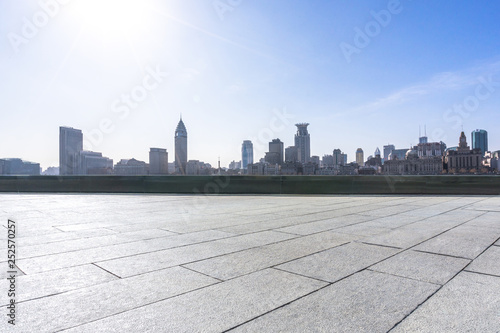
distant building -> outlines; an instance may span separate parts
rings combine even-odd
[[[444,155],[446,148],[446,144],[443,142],[430,142],[432,143],[427,142],[427,138],[426,137],[425,142],[420,142],[416,147],[416,148],[419,158],[435,157],[436,156],[441,157]],[[422,141],[424,140],[419,140]]]
[[[383,167],[383,173],[393,175],[435,175],[443,173],[443,160],[442,156],[428,156],[420,158],[416,149],[409,149],[406,154],[405,159],[400,160],[396,158],[384,162]]]
[[[298,148],[295,146],[290,146],[285,149],[285,162],[298,162]]]
[[[471,132],[471,143],[472,141],[471,148],[474,149],[480,149],[483,155],[488,151],[488,135],[486,130],[482,130],[476,129],[477,130]]]
[[[181,118],[176,128],[175,133],[175,172],[179,174],[186,174],[187,154],[187,131],[185,126]]]
[[[389,155],[388,160],[391,160],[396,159],[401,160],[405,159],[408,149],[407,148],[405,149],[394,149]]]
[[[8,158],[4,159],[0,159],[0,175],[40,175],[40,164],[31,162],[25,161],[19,158]]]
[[[462,130],[459,141],[459,145],[457,150],[447,150],[445,158],[445,163],[448,173],[455,173],[478,172],[482,169],[482,160],[483,154],[480,148],[472,149],[467,145],[466,136]]]
[[[298,162],[290,162],[286,161],[288,162],[284,162],[281,167],[281,174],[284,175],[297,175],[299,171],[302,172],[302,164]]]
[[[393,144],[389,144],[384,146],[383,147],[384,156],[383,157],[384,161],[386,161],[390,159],[389,155],[391,154],[394,149],[395,151],[395,146]],[[358,164],[362,165],[359,163],[358,163]]]
[[[212,173],[212,168],[210,164],[197,160],[189,160],[186,165],[186,175],[208,175]]]
[[[59,167],[60,175],[74,175],[78,174],[79,164],[78,157],[79,153],[83,150],[83,135],[81,130],[68,127],[60,127],[59,140]]]
[[[333,165],[336,166],[344,165],[344,161],[345,161],[344,155],[340,149],[334,149],[333,152]]]
[[[365,167],[370,167],[377,171],[378,173],[381,169],[382,163],[382,161],[379,148],[377,146],[377,148],[374,154],[376,156],[374,157],[370,156],[365,163]]]
[[[59,175],[59,167],[49,167],[44,171],[43,170],[42,175],[51,175],[49,176]]]
[[[149,172],[149,167],[147,163],[131,158],[133,159],[123,159],[114,166],[114,173],[117,175],[147,175]]]
[[[356,162],[359,166],[363,166],[364,164],[364,153],[362,149],[360,148],[358,148],[356,152]]]
[[[283,146],[284,148],[283,142],[280,141],[280,139],[273,139],[269,144],[269,152],[266,152],[265,161],[271,164],[276,164],[281,165],[283,162]]]
[[[324,155],[322,159],[321,167],[324,168],[329,168],[333,167],[334,163],[334,160],[333,155]]]
[[[166,149],[160,148],[150,148],[149,157],[149,169],[151,175],[165,175],[169,173],[168,153]]]
[[[320,160],[319,156],[311,156],[311,161],[312,163],[317,165],[319,168],[320,164]]]
[[[252,164],[253,162],[253,145],[251,141],[249,140],[244,140],[243,142],[241,152],[242,150],[242,163],[241,168],[243,169],[247,169],[248,164]]]
[[[306,163],[310,161],[310,136],[307,127],[310,123],[296,123],[297,128],[297,132],[295,136],[295,145],[297,148],[298,157],[298,161],[302,163]]]
[[[229,165],[228,169],[233,170],[237,170],[241,168],[241,161],[232,161]]]
[[[89,151],[80,151],[78,154],[78,161],[79,165],[78,172],[79,175],[98,175],[113,174],[113,160],[102,156],[102,153],[95,152]]]

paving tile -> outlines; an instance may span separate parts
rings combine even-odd
[[[337,228],[335,230],[336,232],[343,233],[358,235],[363,236],[372,236],[389,232],[392,229],[382,227],[378,227],[369,225],[369,223],[358,223],[360,224],[351,225],[343,227]]]
[[[430,220],[424,220],[416,222],[395,229],[388,232],[363,239],[363,242],[402,248],[408,248],[418,244],[431,238],[457,225],[457,222],[450,221],[448,222],[438,222]]]
[[[180,267],[159,271],[125,279],[121,279],[48,297],[20,303],[18,305],[19,320],[16,326],[17,330],[23,332],[51,332],[72,327],[149,304],[218,282],[214,279]],[[157,313],[160,317],[165,318],[165,313]]]
[[[45,256],[18,260],[17,263],[24,272],[29,274],[80,265],[129,256],[146,253],[203,242],[220,239],[234,235],[218,231],[205,231],[197,233],[171,236],[163,238],[140,241],[88,249]]]
[[[478,272],[481,273],[495,275],[500,277],[500,247],[496,246],[493,246],[489,248],[472,262],[466,269],[468,271]]]
[[[364,216],[355,214],[353,215],[349,215],[323,220],[316,221],[307,223],[303,223],[293,226],[286,227],[278,229],[277,230],[284,232],[301,235],[307,235],[319,232],[335,229],[340,227],[358,223],[372,219],[372,217]]]
[[[453,256],[471,259],[475,258],[482,252],[496,241],[500,235],[500,230],[463,225],[448,231],[415,247],[416,250]]]
[[[363,271],[298,300],[292,303],[238,327],[230,332],[371,332],[386,332],[412,311],[429,296],[436,291],[439,286],[422,282],[370,271]]]
[[[374,219],[367,222],[365,224],[375,227],[381,227],[386,228],[393,229],[419,221],[423,219],[422,217],[408,216],[393,215],[391,216],[387,216]]]
[[[329,282],[334,282],[374,264],[399,252],[400,250],[386,247],[356,243],[351,243],[340,246],[295,260],[289,262],[278,266],[276,268],[295,273]]]
[[[420,252],[409,250],[387,259],[369,268],[372,270],[409,278],[415,279],[420,281],[438,284],[444,284],[470,263],[470,260]]]
[[[323,232],[323,233],[306,236],[269,245],[230,254],[209,259],[185,265],[186,267],[219,279],[225,280],[283,263],[301,257],[336,246],[346,243],[352,240],[352,236],[329,232]]]
[[[447,284],[395,328],[392,332],[486,332],[496,333],[500,331],[500,322],[499,318],[500,308],[500,278],[481,274],[462,272]]]
[[[19,302],[47,296],[106,282],[118,279],[117,277],[109,273],[94,265],[90,264],[57,270],[48,272],[29,275],[17,276],[16,280],[18,293],[15,301]],[[6,305],[4,296],[2,292],[2,305]],[[2,283],[7,280],[1,279]],[[3,288],[0,290],[7,290]]]
[[[293,238],[295,236],[271,231],[265,231],[259,233],[236,236],[235,237],[170,249],[126,257],[118,259],[98,262],[99,266],[121,277],[130,276],[142,273],[202,260],[256,247]]]
[[[267,269],[229,281],[224,282],[144,307],[113,316],[75,328],[68,332],[112,332],[135,331],[139,327],[141,332],[155,332],[159,331],[180,333],[185,332],[221,332],[259,316],[325,286],[323,282],[272,269]]]

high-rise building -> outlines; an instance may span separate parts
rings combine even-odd
[[[311,156],[311,161],[312,163],[317,165],[319,168],[320,164],[320,157],[318,156]]]
[[[356,152],[356,163],[361,166],[365,165],[364,164],[364,153],[362,149],[360,148],[358,148]]]
[[[333,152],[333,165],[345,165],[345,159],[344,155],[340,149],[334,149]]]
[[[308,132],[307,127],[310,123],[299,123],[294,125],[298,126],[297,127],[297,133],[295,136],[295,145],[298,151],[298,161],[302,163],[306,163],[310,161],[310,136]]]
[[[251,141],[249,140],[244,140],[243,142],[241,152],[242,150],[242,169],[247,169],[248,164],[253,164],[253,145]]]
[[[472,141],[471,149],[481,149],[482,154],[484,155],[488,150],[488,144],[487,131],[485,130],[481,130],[477,129],[471,133]]]
[[[393,152],[391,151],[395,150],[395,146],[393,144],[390,144],[383,146],[384,157],[383,155],[384,162],[385,161],[389,160],[389,155]]]
[[[281,165],[283,162],[283,158],[284,146],[283,142],[278,139],[273,139],[269,144],[269,152],[266,153],[265,161],[271,164],[276,164]]]
[[[168,153],[166,149],[158,148],[150,148],[149,157],[149,162],[150,174],[155,175],[161,175],[168,174]]]
[[[466,137],[462,130],[459,140],[459,147],[455,150],[450,149],[446,151],[445,162],[447,169],[449,173],[464,173],[474,171],[479,172],[482,167],[483,158],[483,154],[480,148],[471,149],[467,144]]]
[[[175,133],[175,165],[176,173],[181,174],[186,174],[187,155],[187,131],[185,126],[181,118],[176,128]]]
[[[25,161],[19,158],[8,158],[4,159],[0,159],[0,175],[40,175],[40,164],[31,162]]]
[[[59,155],[60,175],[74,175],[78,174],[79,168],[79,163],[78,158],[79,152],[83,150],[83,135],[81,130],[68,127],[60,127],[59,144]]]

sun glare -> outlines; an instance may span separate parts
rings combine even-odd
[[[84,31],[90,33],[94,33],[99,36],[117,38],[144,33],[148,28],[150,21],[151,11],[147,5],[148,0],[80,0],[74,2],[76,12],[79,17],[78,19],[83,26]]]

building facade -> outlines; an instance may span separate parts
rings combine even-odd
[[[414,149],[409,149],[406,154],[405,159],[399,159],[395,157],[391,160],[385,161],[382,168],[384,174],[395,175],[435,175],[443,173],[443,160],[442,156],[432,156],[420,158],[417,151]]]
[[[83,135],[81,130],[68,127],[60,127],[59,140],[59,169],[60,175],[75,175],[79,173],[79,163],[78,158],[79,154],[83,149]]]
[[[362,149],[360,148],[359,147],[356,151],[356,162],[359,166],[363,166],[364,164],[364,153]]]
[[[0,159],[0,175],[40,175],[40,164],[31,162],[25,161],[19,158],[8,158],[4,159]]]
[[[265,161],[271,164],[276,164],[280,165],[283,163],[284,153],[284,146],[283,142],[281,142],[279,138],[278,139],[274,139],[270,142],[269,143],[269,152],[266,152]]]
[[[285,162],[298,162],[298,150],[296,146],[290,146],[285,149]]]
[[[482,168],[482,158],[483,154],[480,148],[472,149],[467,145],[466,136],[462,130],[459,140],[459,147],[455,150],[447,150],[445,158],[445,165],[447,169],[448,173],[456,173],[479,172]]]
[[[78,155],[78,164],[79,162],[78,174],[83,175],[104,175],[113,173],[113,160],[102,156],[102,153],[89,151],[81,151]]]
[[[295,136],[295,146],[297,147],[298,161],[302,163],[306,163],[310,161],[310,136],[307,127],[310,123],[299,123],[294,126],[297,126],[297,132]]]
[[[383,146],[383,151],[384,155],[383,157],[384,161],[386,161],[390,159],[389,155],[391,154],[394,149],[395,151],[395,146],[393,144],[390,144]]]
[[[247,169],[248,164],[252,164],[253,162],[253,143],[249,140],[244,140],[243,142],[241,152],[242,150],[242,166],[241,164],[242,169]]]
[[[114,166],[114,173],[117,175],[147,175],[149,172],[149,167],[147,163],[131,158],[133,159],[123,159]]]
[[[471,148],[474,149],[480,149],[483,155],[488,151],[488,135],[486,130],[479,129],[475,129],[477,130],[471,132]]]
[[[150,174],[155,175],[165,175],[169,173],[168,166],[168,153],[166,149],[160,148],[150,148],[149,157],[149,162]]]
[[[181,118],[176,128],[175,133],[175,172],[179,174],[186,174],[186,168],[188,152],[187,147],[187,131],[185,126]]]

